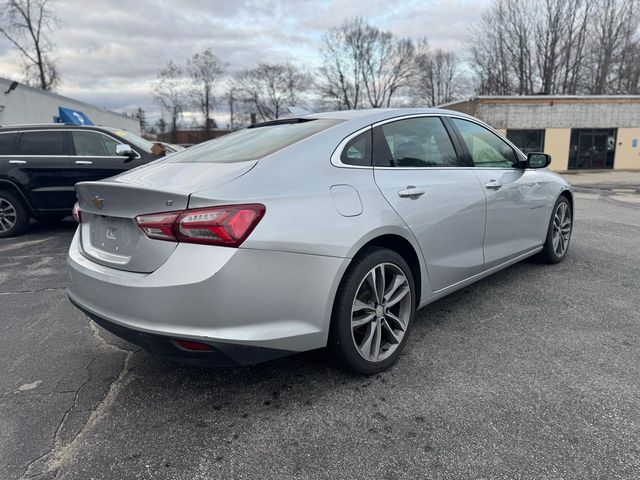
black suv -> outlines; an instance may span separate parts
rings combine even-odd
[[[40,125],[0,126],[0,238],[17,235],[27,227],[30,217],[43,221],[53,221],[69,215],[76,200],[74,183],[103,179],[160,158],[152,153],[153,144],[130,132],[107,127],[54,124]]]

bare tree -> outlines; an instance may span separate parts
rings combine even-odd
[[[252,108],[263,121],[280,118],[286,107],[300,103],[302,93],[308,89],[311,82],[309,75],[300,71],[290,63],[283,64],[259,64],[256,68],[244,71],[237,75],[233,88],[234,95]]]
[[[412,65],[415,49],[412,41],[408,39],[395,40],[390,32],[383,32],[370,26],[368,47],[364,52],[364,60],[363,83],[369,105],[374,108],[389,107],[393,97],[400,88],[407,86],[411,83],[415,72]]]
[[[565,5],[568,13],[568,16],[565,25],[564,41],[560,48],[561,54],[561,58],[559,67],[560,73],[560,79],[552,93],[571,94],[578,93],[580,85],[582,70],[584,66],[587,50],[586,43],[588,38],[590,21],[592,10],[592,3],[588,0],[567,0]]]
[[[146,114],[145,110],[141,107],[139,107],[133,112],[133,116],[139,121],[140,130],[141,132],[145,132],[147,131],[149,126],[146,118]]]
[[[55,62],[51,57],[51,52],[53,48],[53,44],[48,36],[56,22],[49,0],[8,0],[0,2],[0,34],[6,38],[20,53],[24,62],[24,71],[27,82],[37,84],[42,90],[52,90],[59,82],[60,78]]]
[[[634,94],[640,94],[640,40],[636,40],[628,44],[624,55],[625,59],[620,70],[620,75],[618,89],[619,93]]]
[[[152,85],[152,93],[156,102],[161,107],[163,114],[166,113],[171,120],[170,125],[170,129],[172,140],[175,143],[177,139],[177,133],[179,122],[182,116],[186,102],[186,91],[183,70],[171,60],[159,71],[157,78]]]
[[[331,28],[323,37],[320,44],[320,49],[323,65],[320,69],[320,77],[319,89],[322,96],[334,103],[337,109],[355,109],[361,106],[362,77],[364,68],[363,61],[365,47],[367,40],[365,36],[366,22],[361,18],[357,18],[349,22],[345,22],[342,26]]]
[[[415,48],[409,39],[395,39],[391,33],[382,31],[371,25],[364,18],[358,17],[344,23],[339,27],[330,29],[323,37],[320,46],[323,64],[320,70],[320,94],[339,108],[352,109],[361,107],[365,103],[374,108],[389,106],[398,90],[410,84],[414,74],[412,62]]]
[[[634,89],[634,61],[637,57],[638,25],[635,15],[639,8],[639,0],[494,0],[472,32],[470,39],[471,63],[477,77],[477,91],[482,94],[571,94],[582,93],[599,94],[628,92]]]
[[[167,127],[166,121],[165,121],[163,117],[160,117],[155,123],[154,127],[162,134],[166,133]]]
[[[593,34],[591,38],[590,47],[591,56],[589,93],[596,94],[610,93],[615,87],[615,78],[618,74],[624,60],[635,31],[637,31],[637,22],[633,15],[637,9],[637,0],[597,0],[595,14],[593,18]]]
[[[191,78],[193,85],[190,93],[202,115],[204,119],[204,127],[208,138],[211,130],[215,125],[211,115],[212,110],[215,104],[215,88],[216,84],[226,72],[226,66],[209,48],[202,52],[194,54],[191,58],[187,60],[187,71]]]
[[[465,81],[458,58],[454,53],[438,49],[431,51],[427,42],[425,38],[418,43],[415,61],[415,68],[417,72],[413,90],[416,97],[429,106],[435,106],[452,101],[456,95],[461,94],[465,86]]]
[[[472,26],[470,32],[470,62],[477,76],[477,90],[479,94],[508,95],[513,93],[511,65],[508,58],[506,45],[507,41],[505,33],[507,22],[504,1],[498,0],[491,8],[483,13],[478,23]]]

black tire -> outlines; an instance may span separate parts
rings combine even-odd
[[[416,304],[415,284],[410,268],[402,256],[392,250],[379,247],[372,247],[360,253],[353,261],[346,272],[339,286],[334,303],[328,345],[338,365],[353,372],[369,375],[383,371],[395,362],[406,344],[414,320]],[[367,278],[375,267],[385,269],[388,285],[395,280],[402,281],[401,272],[407,280],[410,296],[410,302],[406,302],[405,282],[395,290],[398,294],[405,293],[400,302],[386,310],[385,301],[381,303],[385,316],[392,313],[391,309],[399,308],[394,314],[398,317],[406,317],[404,332],[399,342],[386,342],[387,350],[379,347],[377,352],[387,356],[381,360],[373,361],[365,359],[356,346],[356,337],[361,328],[367,330],[374,339],[378,336],[391,339],[390,326],[394,326],[393,316],[387,319],[374,314],[375,320],[352,330],[352,310],[357,294],[361,294],[364,288],[371,290]],[[383,325],[375,333],[373,331],[379,323]],[[392,292],[391,288],[385,287],[382,291]],[[389,294],[390,304],[395,295]],[[394,331],[402,333],[402,328]],[[366,337],[369,333],[364,333],[362,338]],[[383,345],[381,340],[377,345]],[[395,322],[395,326],[401,325]]]
[[[13,193],[5,190],[0,190],[0,209],[4,204],[3,212],[0,212],[0,216],[6,213],[11,207],[16,215],[7,216],[7,221],[0,217],[0,221],[3,225],[0,229],[0,238],[6,238],[16,236],[20,234],[25,230],[29,223],[30,218],[28,210],[22,199]]]
[[[571,206],[571,204],[565,195],[560,195],[554,206],[550,217],[546,239],[542,250],[537,257],[541,262],[551,264],[556,264],[563,261],[568,251],[573,227],[573,212]],[[558,253],[554,247],[554,242],[553,238],[554,232],[554,221],[556,217],[556,213],[562,208],[566,208],[569,216],[569,233],[565,243],[565,247],[563,251]]]

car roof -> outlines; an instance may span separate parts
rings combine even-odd
[[[409,115],[430,114],[435,115],[440,114],[444,114],[468,117],[469,116],[460,112],[449,110],[433,108],[385,108],[381,109],[346,110],[318,113],[308,115],[302,118],[328,118],[344,120],[366,120],[374,122],[396,117]]]
[[[338,128],[354,131],[377,123],[409,116],[418,115],[431,115],[454,116],[463,118],[467,118],[475,122],[490,128],[487,124],[469,115],[457,111],[433,108],[383,108],[379,109],[349,110],[315,113],[297,118],[304,119],[318,119],[337,120],[339,124]]]

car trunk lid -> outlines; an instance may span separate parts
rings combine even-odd
[[[196,191],[221,185],[248,172],[258,162],[245,162],[229,164],[186,164],[155,162],[110,179],[96,182],[83,182],[76,185],[79,206],[82,213],[81,234],[81,247],[84,255],[99,264],[123,270],[145,273],[155,271],[168,259],[177,246],[175,242],[156,240],[146,237],[134,220],[139,215],[184,210],[188,208],[190,194]]]

